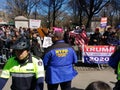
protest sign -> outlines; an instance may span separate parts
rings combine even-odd
[[[52,38],[50,37],[44,37],[43,44],[43,48],[46,48],[52,45]]]
[[[63,32],[63,29],[61,28],[53,27],[55,33],[56,32]]]
[[[29,27],[32,28],[39,28],[41,25],[41,20],[30,19],[29,22]]]
[[[86,63],[92,63],[103,64],[107,64],[109,60],[109,58],[113,53],[115,49],[115,46],[103,46],[105,45],[91,46],[85,45],[81,48],[83,48],[82,59],[83,62]]]
[[[101,20],[100,26],[101,28],[105,28],[107,25],[107,17],[102,17]]]

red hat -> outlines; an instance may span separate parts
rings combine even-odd
[[[96,28],[95,31],[99,31],[99,28]]]

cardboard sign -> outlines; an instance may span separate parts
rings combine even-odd
[[[107,17],[103,17],[102,16],[100,25],[103,29],[104,28],[107,26]]]
[[[29,27],[32,28],[39,28],[41,25],[41,20],[30,19],[29,22]]]
[[[43,44],[43,48],[46,48],[52,45],[53,43],[52,42],[52,38],[50,37],[44,37]]]

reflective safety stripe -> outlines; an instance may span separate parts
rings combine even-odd
[[[31,77],[36,75],[34,73],[30,74],[26,73],[12,73],[11,75],[14,77]]]
[[[117,79],[120,80],[120,61],[118,64],[117,75]]]

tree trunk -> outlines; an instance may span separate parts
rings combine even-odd
[[[91,28],[91,22],[93,15],[90,15],[89,14],[88,19],[86,26],[87,29]]]

